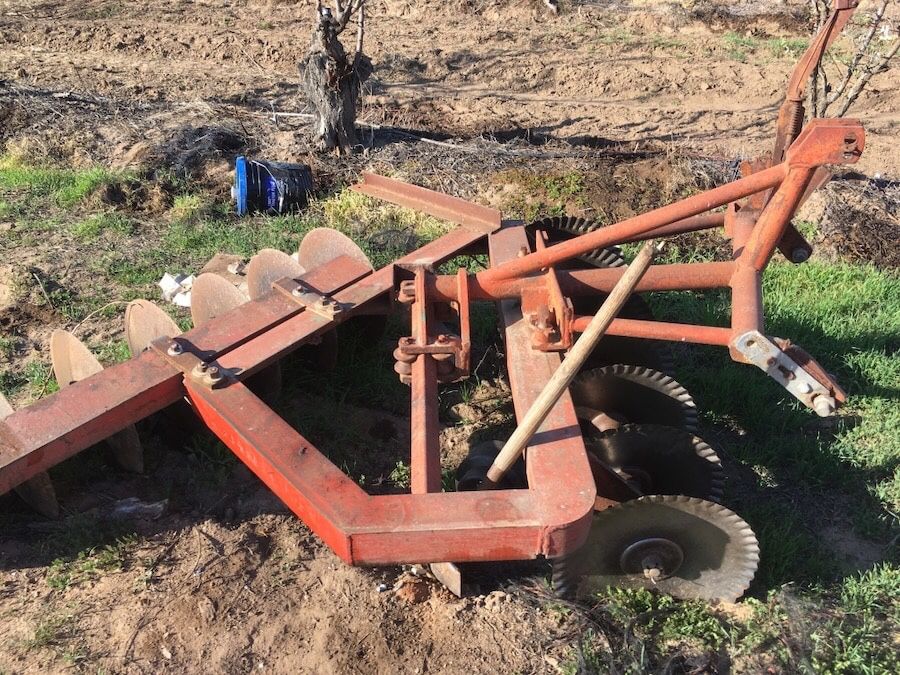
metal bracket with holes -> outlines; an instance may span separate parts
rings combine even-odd
[[[282,279],[272,286],[305,308],[329,320],[334,320],[336,316],[343,311],[343,306],[331,297],[317,292],[310,287],[297,280]]]
[[[214,361],[206,362],[192,350],[192,345],[182,338],[174,338],[162,337],[150,343],[150,348],[162,356],[172,365],[183,372],[190,381],[210,389],[218,388],[226,385],[229,381],[228,372],[222,369]]]
[[[830,391],[763,334],[757,331],[749,331],[739,336],[733,343],[734,348],[744,356],[748,362],[757,366],[778,382],[794,396],[820,416],[826,417],[832,414],[836,408],[836,402]]]

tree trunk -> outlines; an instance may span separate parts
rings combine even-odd
[[[310,50],[300,67],[303,78],[303,90],[314,111],[313,131],[320,149],[349,153],[359,144],[355,128],[356,108],[362,83],[368,78],[372,71],[370,59],[360,54],[349,60],[337,34],[334,25],[324,20],[318,24]]]

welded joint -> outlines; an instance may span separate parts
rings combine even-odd
[[[731,346],[744,357],[748,363],[754,364],[779,383],[798,400],[822,417],[830,416],[836,410],[837,401],[830,391],[801,366],[764,335],[757,331],[748,331],[735,339]]]
[[[182,372],[192,382],[209,389],[215,389],[226,385],[231,380],[229,371],[220,367],[215,361],[205,361],[192,350],[192,345],[182,338],[162,337],[150,342],[150,348],[165,359],[171,365]]]

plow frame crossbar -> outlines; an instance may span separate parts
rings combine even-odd
[[[527,559],[538,556],[557,557],[575,550],[586,538],[594,508],[615,503],[598,496],[571,398],[564,392],[526,449],[528,489],[440,493],[437,399],[439,349],[431,349],[441,326],[434,318],[434,303],[458,303],[461,317],[468,317],[468,300],[497,300],[506,341],[507,367],[517,419],[523,416],[562,361],[559,351],[534,349],[532,322],[522,313],[527,288],[550,276],[550,290],[532,289],[534,295],[566,301],[565,294],[608,292],[621,273],[615,269],[554,274],[553,266],[599,247],[716,225],[719,215],[700,215],[729,203],[723,222],[734,242],[735,260],[728,262],[653,267],[637,290],[674,290],[731,285],[736,302],[729,339],[737,332],[762,329],[762,308],[759,277],[781,237],[817,166],[856,161],[864,146],[863,128],[853,120],[814,120],[787,151],[785,161],[724,186],[553,246],[530,248],[524,225],[501,221],[500,212],[396,181],[369,175],[354,189],[455,222],[461,226],[375,273],[350,256],[341,256],[295,280],[278,280],[272,292],[175,338],[178,355],[190,354],[224,373],[226,382],[206,387],[165,353],[165,342],[12,414],[0,426],[0,494],[133,423],[187,397],[202,421],[279,497],[346,562],[354,564]],[[370,496],[240,382],[396,291],[399,269],[413,270],[412,340],[417,348],[411,371],[411,494]],[[726,344],[725,329],[617,320],[610,331],[615,334]],[[439,276],[430,271],[437,264],[486,244],[492,267],[474,275]],[[285,291],[288,282],[330,298],[342,311],[330,313],[312,311]],[[736,201],[765,190],[775,190],[761,214],[740,208]],[[571,318],[577,330],[584,320]]]

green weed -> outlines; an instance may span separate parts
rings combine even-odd
[[[80,551],[72,558],[57,558],[51,564],[47,572],[46,581],[51,588],[61,591],[84,582],[97,578],[105,573],[121,571],[127,562],[128,551],[136,541],[136,537],[132,535],[125,535],[116,539],[113,543]]]
[[[410,467],[400,459],[388,477],[396,486],[403,488],[408,488],[410,485],[410,480],[411,476],[410,471]]]

